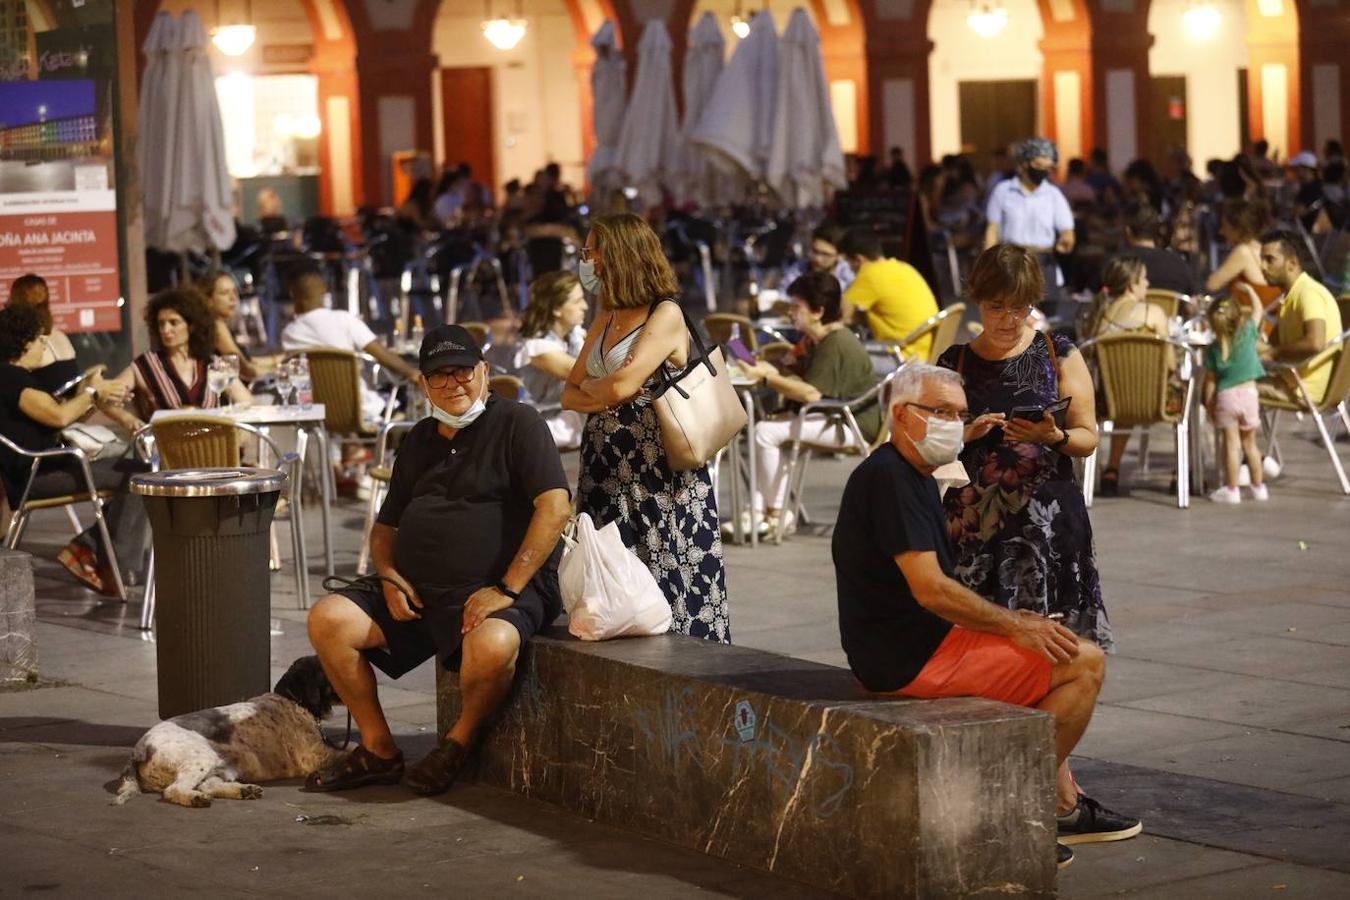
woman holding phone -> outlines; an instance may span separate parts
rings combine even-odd
[[[1059,619],[1066,627],[1110,653],[1114,643],[1102,600],[1091,529],[1084,498],[1073,472],[1072,457],[1086,457],[1097,447],[1093,385],[1085,363],[1068,337],[1044,335],[1028,323],[1034,303],[1044,295],[1043,275],[1034,255],[1017,245],[997,244],[982,252],[972,268],[967,292],[978,307],[985,330],[969,344],[950,347],[938,362],[963,374],[969,410],[977,414],[966,428],[960,458],[972,483],[949,491],[945,499],[949,532],[956,551],[956,577],[973,591],[1002,606]],[[1143,828],[1138,819],[1114,813],[1081,793],[1066,763],[1060,766],[1057,779],[1058,840],[1064,844],[1131,838]]]

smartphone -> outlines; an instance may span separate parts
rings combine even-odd
[[[727,342],[726,346],[731,355],[740,361],[750,365],[756,364],[757,360],[755,356],[744,343],[741,339],[736,338]]]
[[[1064,397],[1047,406],[1037,405],[1030,405],[1014,407],[1009,414],[1009,419],[1021,419],[1033,422],[1039,422],[1043,417],[1045,412],[1051,413],[1057,426],[1061,428],[1065,425],[1066,413],[1072,399],[1071,397]]]

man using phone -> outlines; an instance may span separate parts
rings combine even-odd
[[[841,640],[853,672],[867,689],[882,694],[924,698],[976,696],[1044,710],[1056,719],[1056,764],[1062,764],[1084,733],[1094,709],[1106,670],[1102,648],[1046,617],[1024,610],[1013,612],[984,599],[957,581],[946,516],[932,472],[958,458],[969,413],[960,375],[952,370],[911,362],[894,379],[890,410],[891,438],[854,470],[845,489],[831,548],[836,571]],[[1110,826],[1113,840],[1130,837],[1142,830],[1139,821],[1111,813],[1094,803],[1088,814]],[[1072,850],[1060,843],[1057,856],[1061,868],[1072,860]],[[1079,840],[1060,829],[1064,842]]]

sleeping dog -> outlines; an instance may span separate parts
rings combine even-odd
[[[120,806],[139,791],[161,792],[165,800],[188,807],[209,807],[213,799],[258,799],[263,791],[256,782],[304,776],[328,761],[337,751],[324,743],[319,725],[339,700],[315,655],[297,659],[277,683],[273,691],[239,703],[177,716],[152,727],[137,743],[119,781],[113,803]]]

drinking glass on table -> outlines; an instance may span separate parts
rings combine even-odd
[[[312,404],[312,382],[307,358],[302,354],[291,361],[292,370],[291,379],[297,394],[297,400],[302,409],[309,409]]]
[[[289,363],[284,363],[277,367],[275,382],[275,388],[283,407],[290,406],[290,397],[294,389],[294,385],[292,381],[292,370]]]
[[[232,380],[228,369],[218,357],[209,364],[207,372],[207,389],[213,397],[212,406],[220,407],[220,398],[227,390]]]

